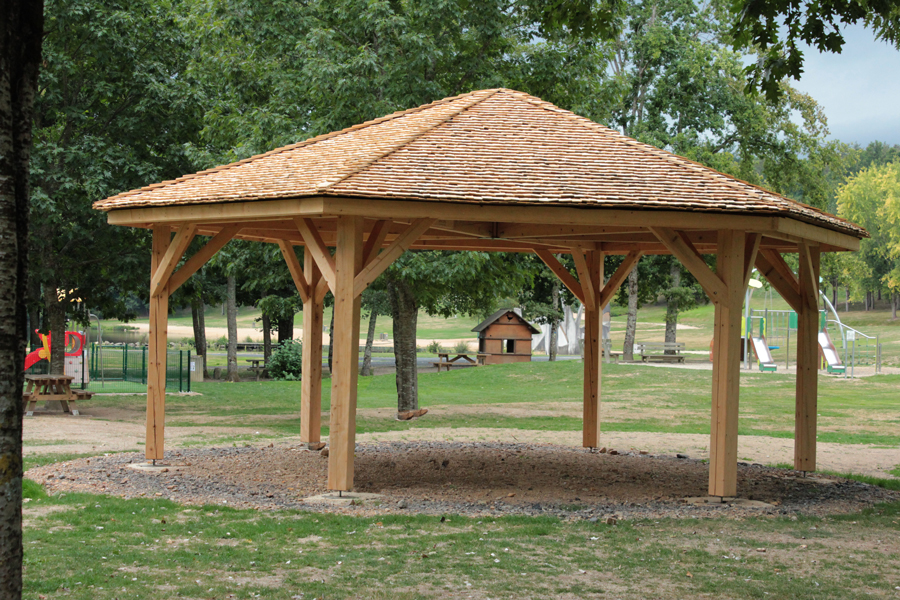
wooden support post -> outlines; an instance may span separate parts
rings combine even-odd
[[[339,216],[337,226],[334,283],[334,309],[335,327],[333,340],[333,365],[330,419],[330,447],[328,477],[328,489],[345,491],[352,490],[354,474],[355,426],[359,356],[360,297],[354,293],[354,281],[362,266],[362,229],[363,221],[361,217]]]
[[[799,270],[798,277],[800,296],[798,316],[795,414],[795,432],[794,469],[804,471],[816,471],[816,442],[817,422],[818,344],[817,340],[819,323],[818,300],[818,285],[820,258],[820,252],[818,247],[800,244]]]
[[[718,236],[718,250],[716,274],[723,285],[715,305],[713,382],[712,399],[709,480],[709,495],[722,497],[736,495],[737,467],[741,317],[744,292],[743,286],[745,262],[746,233],[732,230],[720,230]]]
[[[303,274],[310,292],[303,301],[303,328],[302,339],[303,345],[301,391],[301,441],[305,443],[320,443],[321,427],[322,348],[323,320],[323,306],[322,298],[314,292],[323,278],[310,252],[304,252],[304,270]]]
[[[590,306],[585,303],[584,358],[583,409],[583,447],[594,448],[599,447],[600,419],[600,405],[602,357],[601,339],[602,333],[602,307],[597,301]],[[599,251],[588,251],[584,256],[584,268],[588,277],[582,277],[581,283],[583,288],[590,285],[592,290],[584,290],[585,296],[599,299],[604,275],[604,253]]]
[[[157,460],[164,457],[165,394],[167,343],[167,320],[169,291],[166,285],[154,296],[150,298],[148,367],[147,384],[147,406],[145,455],[148,460]],[[153,235],[151,259],[151,281],[157,275],[170,244],[171,229],[167,226],[158,226],[153,228]]]

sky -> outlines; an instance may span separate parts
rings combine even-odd
[[[810,95],[824,108],[832,138],[862,146],[876,140],[892,144],[900,144],[900,51],[884,42],[876,42],[872,32],[859,25],[845,29],[845,44],[841,54],[821,54],[813,48],[806,48],[804,72],[799,82],[792,81],[793,86]]]

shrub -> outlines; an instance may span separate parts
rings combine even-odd
[[[440,353],[444,351],[442,347],[439,342],[433,340],[428,346],[427,344],[426,351],[430,353]]]
[[[295,380],[300,378],[302,367],[302,344],[293,340],[287,340],[273,352],[267,364],[267,369],[271,378],[278,379]]]
[[[454,348],[454,352],[458,354],[464,354],[469,351],[469,347],[467,342],[463,340],[457,342]]]
[[[220,346],[227,347],[228,343],[228,339],[227,337],[223,335],[214,342],[215,347],[216,346]]]
[[[249,343],[253,343],[254,341],[252,337],[253,336],[247,335],[244,341],[244,342]]]

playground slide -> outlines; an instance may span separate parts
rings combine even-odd
[[[825,360],[827,365],[827,371],[830,373],[844,373],[846,369],[827,331],[823,330],[818,333],[818,341],[821,353]]]
[[[777,370],[777,366],[774,361],[768,347],[765,337],[752,337],[753,348],[758,360],[760,371],[773,371]]]

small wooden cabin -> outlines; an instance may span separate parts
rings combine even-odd
[[[479,353],[487,355],[483,364],[500,364],[516,362],[530,362],[532,353],[532,335],[541,332],[515,312],[507,309],[501,309],[471,330],[478,333],[479,339]]]

